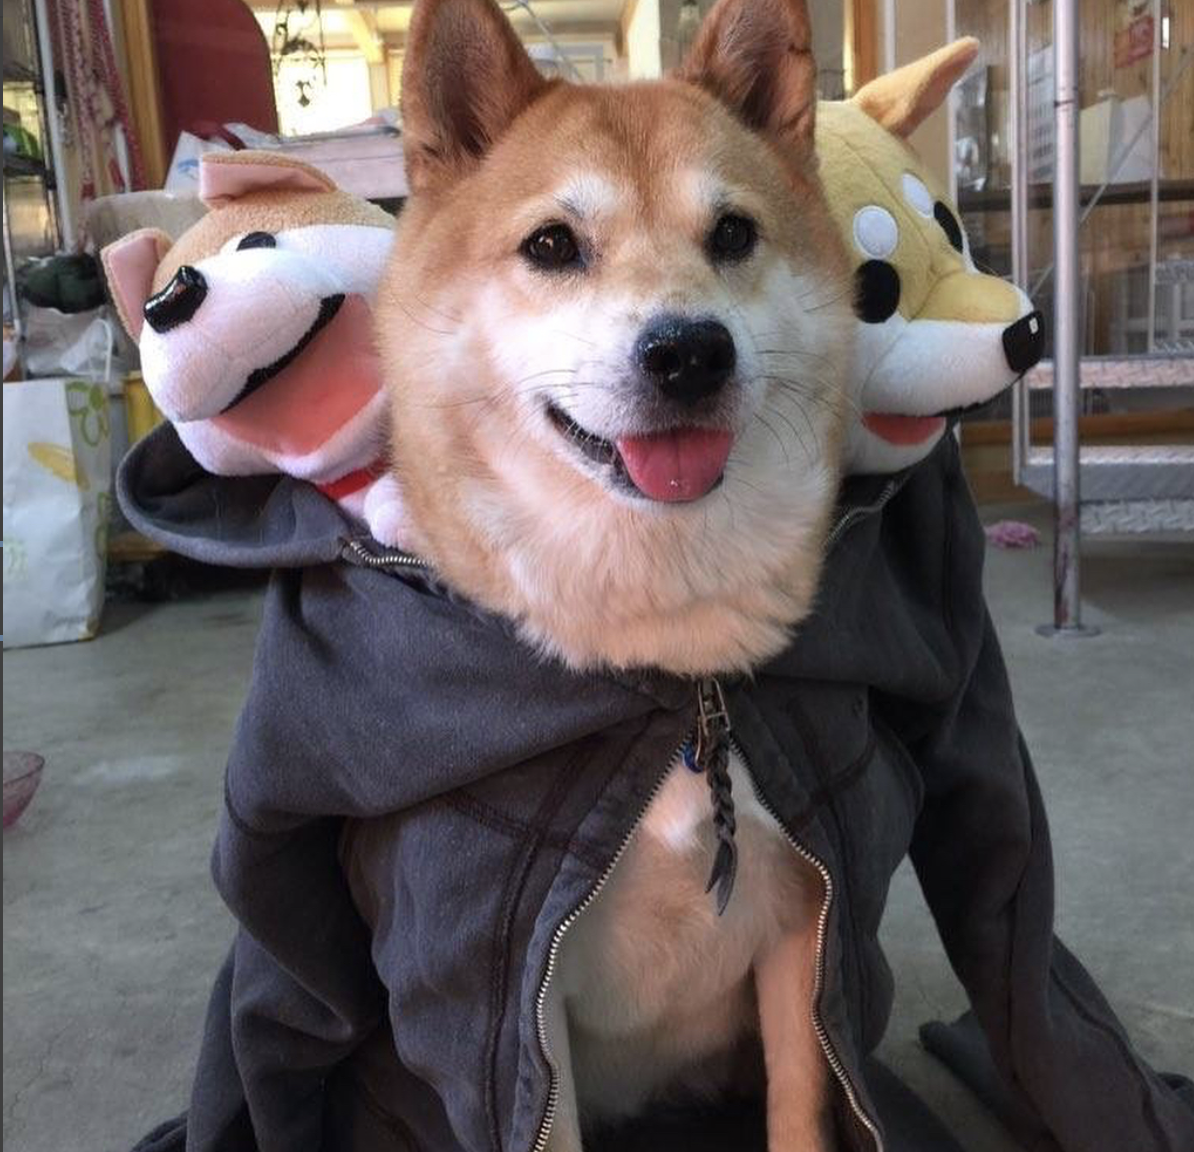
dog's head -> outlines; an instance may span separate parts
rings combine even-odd
[[[951,413],[990,401],[1039,360],[1044,346],[1043,319],[1019,288],[977,269],[957,213],[938,182],[907,144],[905,139],[941,103],[978,55],[978,41],[965,38],[865,86],[852,100],[820,105],[816,140],[828,199],[854,262],[857,341],[855,394],[860,417],[850,423],[846,468],[854,473],[891,472],[910,465],[925,457],[942,436]]]
[[[124,325],[139,344],[143,377],[160,410],[173,422],[186,423],[222,416],[272,380],[280,393],[286,390],[285,372],[324,325],[335,323],[345,328],[345,345],[371,339],[371,304],[391,243],[393,220],[381,210],[338,189],[328,177],[310,165],[269,153],[238,152],[204,155],[200,168],[200,193],[210,211],[175,242],[158,230],[144,228],[106,247],[102,255],[111,290]]]
[[[493,0],[418,0],[409,37],[403,81],[404,146],[412,189],[379,302],[379,341],[392,388],[395,456],[423,547],[448,580],[475,599],[516,619],[530,640],[576,664],[655,665],[686,673],[746,667],[778,649],[812,597],[825,521],[835,491],[844,402],[840,375],[850,328],[844,259],[813,168],[814,72],[804,0],[724,0],[711,12],[682,70],[664,82],[586,88],[541,78]]]

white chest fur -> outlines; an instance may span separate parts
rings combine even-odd
[[[738,875],[725,915],[717,915],[714,897],[705,890],[715,852],[707,779],[680,765],[669,774],[607,884],[562,941],[556,980],[566,1014],[579,1120],[584,1124],[636,1114],[651,1100],[680,1093],[715,1093],[762,1069],[743,1054],[758,1050],[745,1044],[759,1033],[759,1012],[751,967],[785,935],[814,936],[822,898],[821,877],[802,859],[755,796],[748,772],[735,754],[730,767],[737,820]]]

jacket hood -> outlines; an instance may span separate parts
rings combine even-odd
[[[121,464],[117,478],[117,495],[123,513],[135,529],[179,555],[205,563],[248,569],[295,568],[332,562],[340,557],[348,541],[368,534],[311,484],[285,475],[221,476],[207,472],[184,447],[174,427],[167,422],[134,445]]]

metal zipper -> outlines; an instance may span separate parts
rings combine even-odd
[[[828,926],[834,892],[832,877],[826,865],[791,833],[761,788],[751,768],[749,760],[737,739],[731,732],[730,741],[732,749],[738,753],[750,779],[756,799],[775,822],[794,850],[821,875],[825,893],[817,923],[815,969],[813,996],[812,1021],[820,1046],[856,1117],[871,1135],[876,1152],[883,1152],[884,1144],[878,1128],[859,1103],[856,1090],[831,1041],[820,1014],[820,999],[823,991],[825,974],[825,951]]]
[[[558,1105],[559,1087],[559,1073],[549,1051],[545,1014],[545,1005],[550,983],[555,973],[559,950],[564,936],[596,899],[606,885],[637,830],[646,812],[658,794],[671,771],[682,762],[684,750],[693,738],[690,734],[675,750],[638,811],[632,825],[620,844],[613,858],[594,886],[554,932],[548,954],[546,969],[536,996],[536,1025],[540,1049],[550,1069],[550,1082],[548,1102],[533,1148],[533,1152],[545,1152]]]
[[[835,1050],[820,1015],[819,1004],[824,985],[826,940],[834,889],[831,874],[823,862],[790,832],[758,784],[744,750],[732,732],[720,682],[715,678],[707,678],[698,685],[698,716],[724,722],[729,745],[740,757],[759,803],[775,822],[793,849],[821,875],[825,893],[817,923],[815,969],[812,1020],[819,1044],[855,1115],[874,1140],[875,1152],[883,1152],[884,1145],[877,1127],[859,1103],[856,1090]],[[596,899],[606,885],[636,832],[645,814],[673,769],[683,763],[685,749],[695,740],[701,739],[703,726],[698,724],[695,730],[677,747],[640,808],[611,861],[596,883],[553,933],[544,974],[536,996],[536,1028],[541,1051],[550,1069],[550,1085],[547,1105],[533,1147],[533,1152],[545,1152],[558,1105],[559,1074],[550,1054],[545,1016],[546,999],[557,965],[559,952],[564,936]],[[710,702],[721,705],[707,714]]]
[[[427,569],[427,563],[413,554],[397,550],[390,550],[375,552],[366,547],[360,540],[351,539],[346,542],[344,551],[351,554],[354,563],[364,567],[376,569],[406,568],[411,569]]]
[[[825,549],[827,553],[848,529],[859,520],[881,510],[902,485],[902,478],[892,478],[885,485],[877,499],[871,504],[861,507],[850,509],[841,516],[826,538]]]

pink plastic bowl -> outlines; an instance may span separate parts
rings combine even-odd
[[[3,752],[3,826],[6,830],[17,821],[29,804],[39,785],[45,761],[41,756],[27,752]]]

